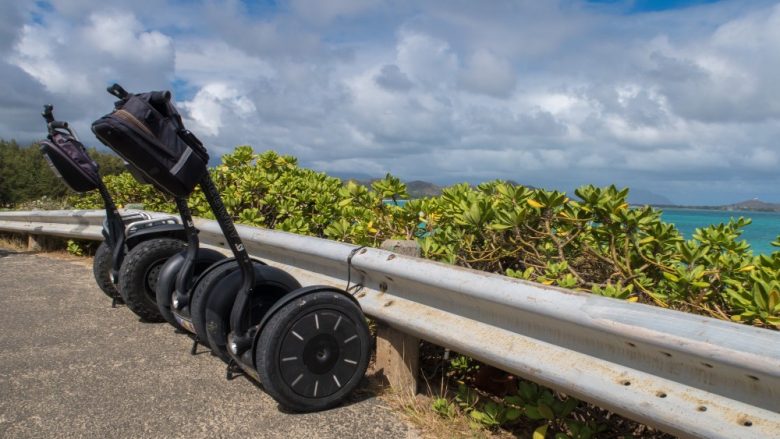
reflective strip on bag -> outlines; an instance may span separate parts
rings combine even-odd
[[[171,174],[175,175],[179,174],[178,173],[184,165],[192,153],[194,151],[188,146],[187,148],[178,161],[170,170]]]

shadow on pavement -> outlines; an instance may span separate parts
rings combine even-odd
[[[379,396],[383,388],[387,388],[389,384],[381,373],[368,374],[361,379],[360,384],[347,399],[337,406],[322,412],[323,413],[342,407],[347,407]],[[243,377],[248,381],[254,385],[260,391],[265,392],[262,383],[258,382],[244,374],[239,374],[235,378]],[[305,415],[308,413],[302,412],[296,412],[288,409],[280,405],[276,405],[279,412],[292,415]]]
[[[8,255],[15,254],[16,252],[4,249],[0,249],[0,258],[10,256]]]

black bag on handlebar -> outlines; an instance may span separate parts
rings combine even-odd
[[[136,178],[143,183],[151,183],[161,190],[175,197],[186,197],[192,192],[195,186],[207,171],[208,154],[198,139],[190,132],[184,128],[180,115],[170,101],[170,92],[153,92],[137,94],[130,94],[116,84],[107,90],[120,99],[115,105],[115,110],[92,123],[92,129],[98,139],[117,153],[137,171],[144,178]]]
[[[63,128],[50,128],[50,133],[47,139],[40,142],[40,149],[52,170],[73,190],[80,193],[97,189],[100,181],[97,163],[91,159],[83,145],[65,123],[59,123]]]

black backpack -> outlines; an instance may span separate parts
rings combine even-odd
[[[46,105],[43,115],[48,123],[49,134],[46,140],[40,141],[40,149],[52,170],[73,190],[80,193],[97,189],[100,181],[97,163],[91,159],[82,143],[78,139],[74,132],[69,128],[67,122],[54,121],[51,115],[52,106]]]
[[[184,128],[180,115],[170,101],[171,93],[159,91],[137,94],[129,94],[120,86],[115,84],[108,88],[109,93],[119,98],[113,112],[102,117],[92,124],[92,130],[99,140],[116,152],[135,169],[134,175],[141,183],[151,183],[159,189],[175,197],[187,197],[207,171],[208,155],[201,142],[189,131]]]

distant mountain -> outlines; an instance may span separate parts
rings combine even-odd
[[[726,210],[733,211],[733,210],[750,211],[776,212],[780,211],[780,204],[774,203],[767,203],[755,198],[754,199],[718,207],[722,210]]]
[[[649,191],[640,189],[632,189],[629,191],[628,200],[631,205],[673,205],[673,202],[665,196]]]
[[[748,200],[732,204],[713,206],[691,205],[658,204],[655,204],[656,207],[686,208],[693,209],[727,211],[746,211],[769,212],[780,212],[780,204],[776,203],[769,203],[761,201],[757,199]]]
[[[406,182],[407,190],[411,198],[419,198],[437,196],[441,194],[443,187],[442,187],[430,182],[417,180],[413,181]]]

